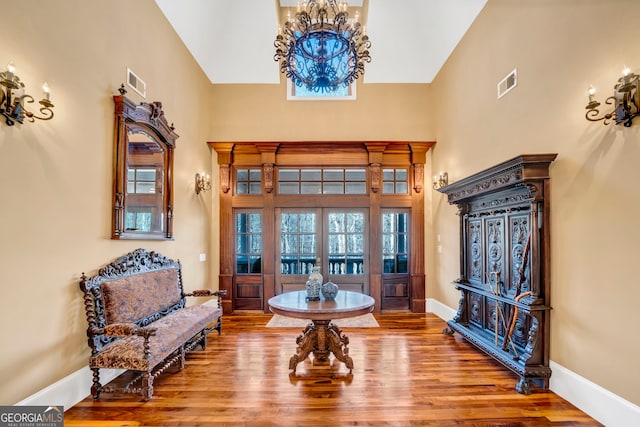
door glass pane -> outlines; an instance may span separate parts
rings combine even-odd
[[[252,273],[257,274],[261,273],[262,237],[262,215],[259,213],[236,213],[235,229],[236,231],[235,242],[236,274],[248,274]]]
[[[382,214],[382,229],[383,273],[391,274],[396,273],[408,273],[408,250],[409,246],[408,241],[408,213],[387,212]]]
[[[315,213],[282,213],[280,220],[280,251],[281,255],[280,266],[280,272],[282,275],[307,274],[311,271],[311,267],[315,265],[317,256],[316,235],[316,217]]]
[[[316,227],[316,215],[312,213],[307,214],[299,214],[300,227],[300,231],[306,233],[315,233]]]
[[[329,235],[329,250],[331,254],[344,255],[345,253],[344,235],[339,235],[333,234],[335,235]]]
[[[330,274],[334,275],[357,274],[364,274],[364,232],[365,226],[364,213],[328,213],[329,232],[328,234],[329,264],[328,269]]]
[[[329,232],[334,233],[344,231],[345,227],[344,214],[342,213],[330,213],[328,217],[329,227]]]
[[[261,214],[252,213],[254,214],[249,214],[249,231],[252,233],[261,233],[262,230],[261,225]]]

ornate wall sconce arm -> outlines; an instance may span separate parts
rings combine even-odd
[[[195,190],[196,194],[200,194],[201,192],[206,191],[211,189],[211,183],[209,175],[202,174],[198,173],[196,173],[195,178]]]
[[[438,190],[448,185],[448,174],[447,172],[443,172],[438,175],[433,176],[433,181],[432,185],[435,190]]]
[[[26,120],[33,123],[35,119],[44,120],[50,120],[54,115],[53,110],[54,105],[50,100],[50,91],[47,83],[42,84],[43,98],[38,102],[41,106],[39,110],[42,115],[40,116],[28,109],[25,104],[33,103],[34,99],[31,95],[24,93],[25,85],[15,73],[15,67],[11,62],[7,67],[6,71],[0,73],[0,85],[2,89],[0,93],[0,113],[4,116],[7,125],[12,126],[18,123],[22,124]]]
[[[585,108],[587,111],[585,115],[586,119],[590,121],[603,121],[604,126],[614,121],[616,125],[621,123],[626,127],[631,127],[633,118],[640,115],[640,94],[638,90],[639,82],[639,75],[630,72],[629,68],[625,68],[623,72],[623,76],[619,78],[617,83],[614,87],[614,94],[605,100],[605,104],[612,106],[612,110],[600,116],[600,111],[598,108],[602,104],[595,99],[595,89],[592,85],[589,89],[589,101]]]

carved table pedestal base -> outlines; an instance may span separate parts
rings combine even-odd
[[[290,358],[289,367],[295,373],[298,363],[306,359],[312,351],[314,356],[313,365],[328,365],[330,355],[332,352],[336,359],[344,363],[351,373],[353,369],[353,360],[348,354],[349,351],[348,346],[349,340],[336,325],[329,320],[314,320],[304,329],[303,334],[296,339],[297,346],[296,354]]]

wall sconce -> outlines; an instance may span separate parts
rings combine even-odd
[[[446,172],[442,173],[438,174],[440,175],[434,175],[432,184],[434,189],[438,190],[442,188],[447,185],[448,185],[448,174],[449,173]]]
[[[0,73],[0,84],[2,87],[0,94],[0,112],[5,117],[7,125],[12,126],[17,122],[22,124],[25,118],[30,122],[34,122],[34,119],[45,120],[50,120],[54,114],[52,110],[54,106],[50,101],[50,92],[47,83],[43,83],[43,98],[38,102],[42,106],[39,111],[44,115],[39,116],[26,109],[25,102],[30,103],[34,103],[34,98],[30,95],[24,93],[25,85],[15,73],[15,67],[13,63],[8,63],[6,71]]]
[[[589,102],[585,108],[588,110],[585,116],[588,121],[597,121],[604,120],[603,125],[608,125],[613,120],[617,124],[623,123],[624,127],[630,127],[632,123],[632,119],[640,114],[640,104],[638,88],[638,75],[630,72],[630,68],[626,67],[623,71],[623,76],[619,78],[617,83],[614,87],[614,94],[606,99],[605,103],[609,105],[614,105],[613,110],[601,117],[597,117],[600,113],[597,108],[601,105],[595,98],[595,90],[592,85],[588,90],[589,96]]]
[[[196,173],[195,178],[195,190],[196,194],[201,194],[199,193],[210,189],[211,189],[211,184],[209,175],[202,174]]]

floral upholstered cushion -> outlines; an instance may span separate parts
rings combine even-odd
[[[221,308],[202,305],[197,305],[175,311],[148,325],[149,328],[157,328],[156,335],[150,338],[150,359],[144,359],[144,339],[139,336],[130,336],[122,338],[104,347],[99,354],[90,358],[90,368],[111,368],[141,370],[147,370],[155,366],[203,329],[222,315]]]
[[[102,288],[107,323],[131,323],[169,307],[180,301],[181,297],[178,278],[178,270],[171,268],[138,274],[124,277],[103,283]]]

